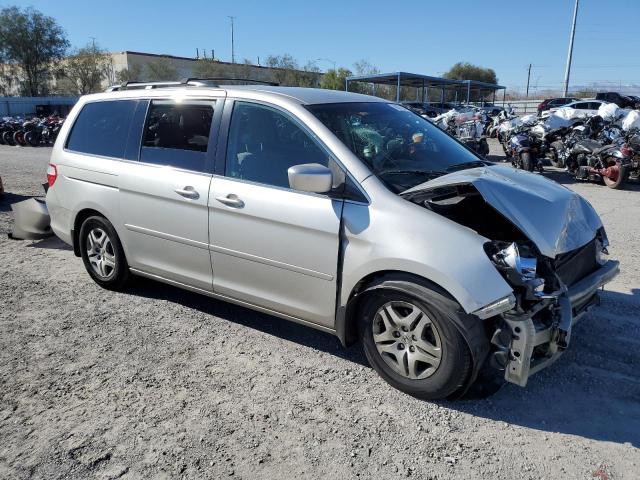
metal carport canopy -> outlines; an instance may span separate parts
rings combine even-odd
[[[444,90],[447,88],[462,89],[466,89],[467,93],[467,104],[470,99],[470,94],[472,90],[476,90],[480,91],[485,90],[493,91],[495,100],[495,92],[501,89],[506,90],[506,87],[494,84],[473,80],[456,80],[419,74],[404,72],[393,72],[391,73],[350,76],[346,78],[345,85],[345,90],[349,90],[349,83],[356,82],[370,83],[374,85],[388,85],[397,87],[396,96],[396,101],[400,102],[400,87],[411,87],[423,89],[422,95],[423,101],[425,97],[424,92],[425,89],[436,87],[440,88],[442,92],[442,99],[444,102]]]

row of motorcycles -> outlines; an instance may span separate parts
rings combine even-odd
[[[463,111],[457,110],[452,110],[433,118],[423,117],[434,123],[443,130],[455,137],[461,142],[477,153],[483,156],[489,154],[489,146],[487,140],[489,129],[493,124],[493,118],[481,109],[475,109],[472,107],[465,107]]]
[[[27,119],[8,117],[0,118],[0,145],[21,146],[31,146],[52,145],[55,141],[60,130],[64,122],[64,118],[53,115],[48,117]]]
[[[640,176],[640,112],[633,110],[623,110],[610,103],[603,111],[594,116],[558,117],[552,115],[546,119],[539,119],[533,115],[514,119],[506,118],[496,122],[489,135],[499,140],[507,157],[514,167],[530,171],[542,171],[545,159],[555,167],[563,168],[577,180],[603,183],[610,188],[617,189],[623,188],[629,178],[638,180]]]

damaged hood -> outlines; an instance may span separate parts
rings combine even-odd
[[[591,241],[602,224],[601,220],[591,205],[581,196],[565,187],[540,175],[501,166],[489,166],[458,171],[423,183],[401,193],[423,192],[439,188],[460,185],[473,185],[487,202],[523,232],[538,248],[543,255],[552,258],[580,247]]]

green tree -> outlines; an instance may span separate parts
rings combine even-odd
[[[161,57],[147,64],[146,69],[147,76],[146,81],[174,81],[179,80],[179,73],[175,67],[174,67],[169,59]]]
[[[320,87],[325,89],[340,90],[344,90],[347,77],[352,75],[351,70],[344,68],[339,68],[337,69],[330,69],[325,72],[321,79],[320,83]]]
[[[69,86],[70,93],[82,95],[96,92],[102,89],[102,84],[103,80],[108,80],[111,63],[111,59],[107,52],[95,44],[90,44],[78,50],[72,55],[67,58],[62,68],[63,75]]]
[[[458,62],[451,67],[444,75],[444,78],[459,80],[475,80],[493,84],[497,84],[498,82],[494,69],[477,66],[467,62]]]
[[[494,69],[474,65],[468,62],[457,62],[444,74],[444,78],[459,80],[474,80],[492,84],[497,84],[498,80]],[[483,96],[482,91],[474,91],[471,96],[470,101],[477,101],[481,100]],[[445,99],[450,101],[454,99],[455,95],[453,91],[447,90]],[[458,99],[466,98],[466,89],[462,90],[458,90]]]
[[[25,9],[13,6],[0,10],[0,61],[18,68],[20,75],[24,80],[20,80],[22,92],[33,97],[47,93],[48,85],[54,63],[63,58],[69,43],[63,30],[53,19],[30,7]]]

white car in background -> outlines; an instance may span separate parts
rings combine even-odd
[[[600,106],[607,103],[603,101],[597,100],[584,100],[580,101],[576,101],[556,108],[551,108],[541,113],[541,118],[545,118],[552,114],[564,109],[572,109],[576,110],[581,114],[583,114],[579,116],[592,116],[597,114]]]

